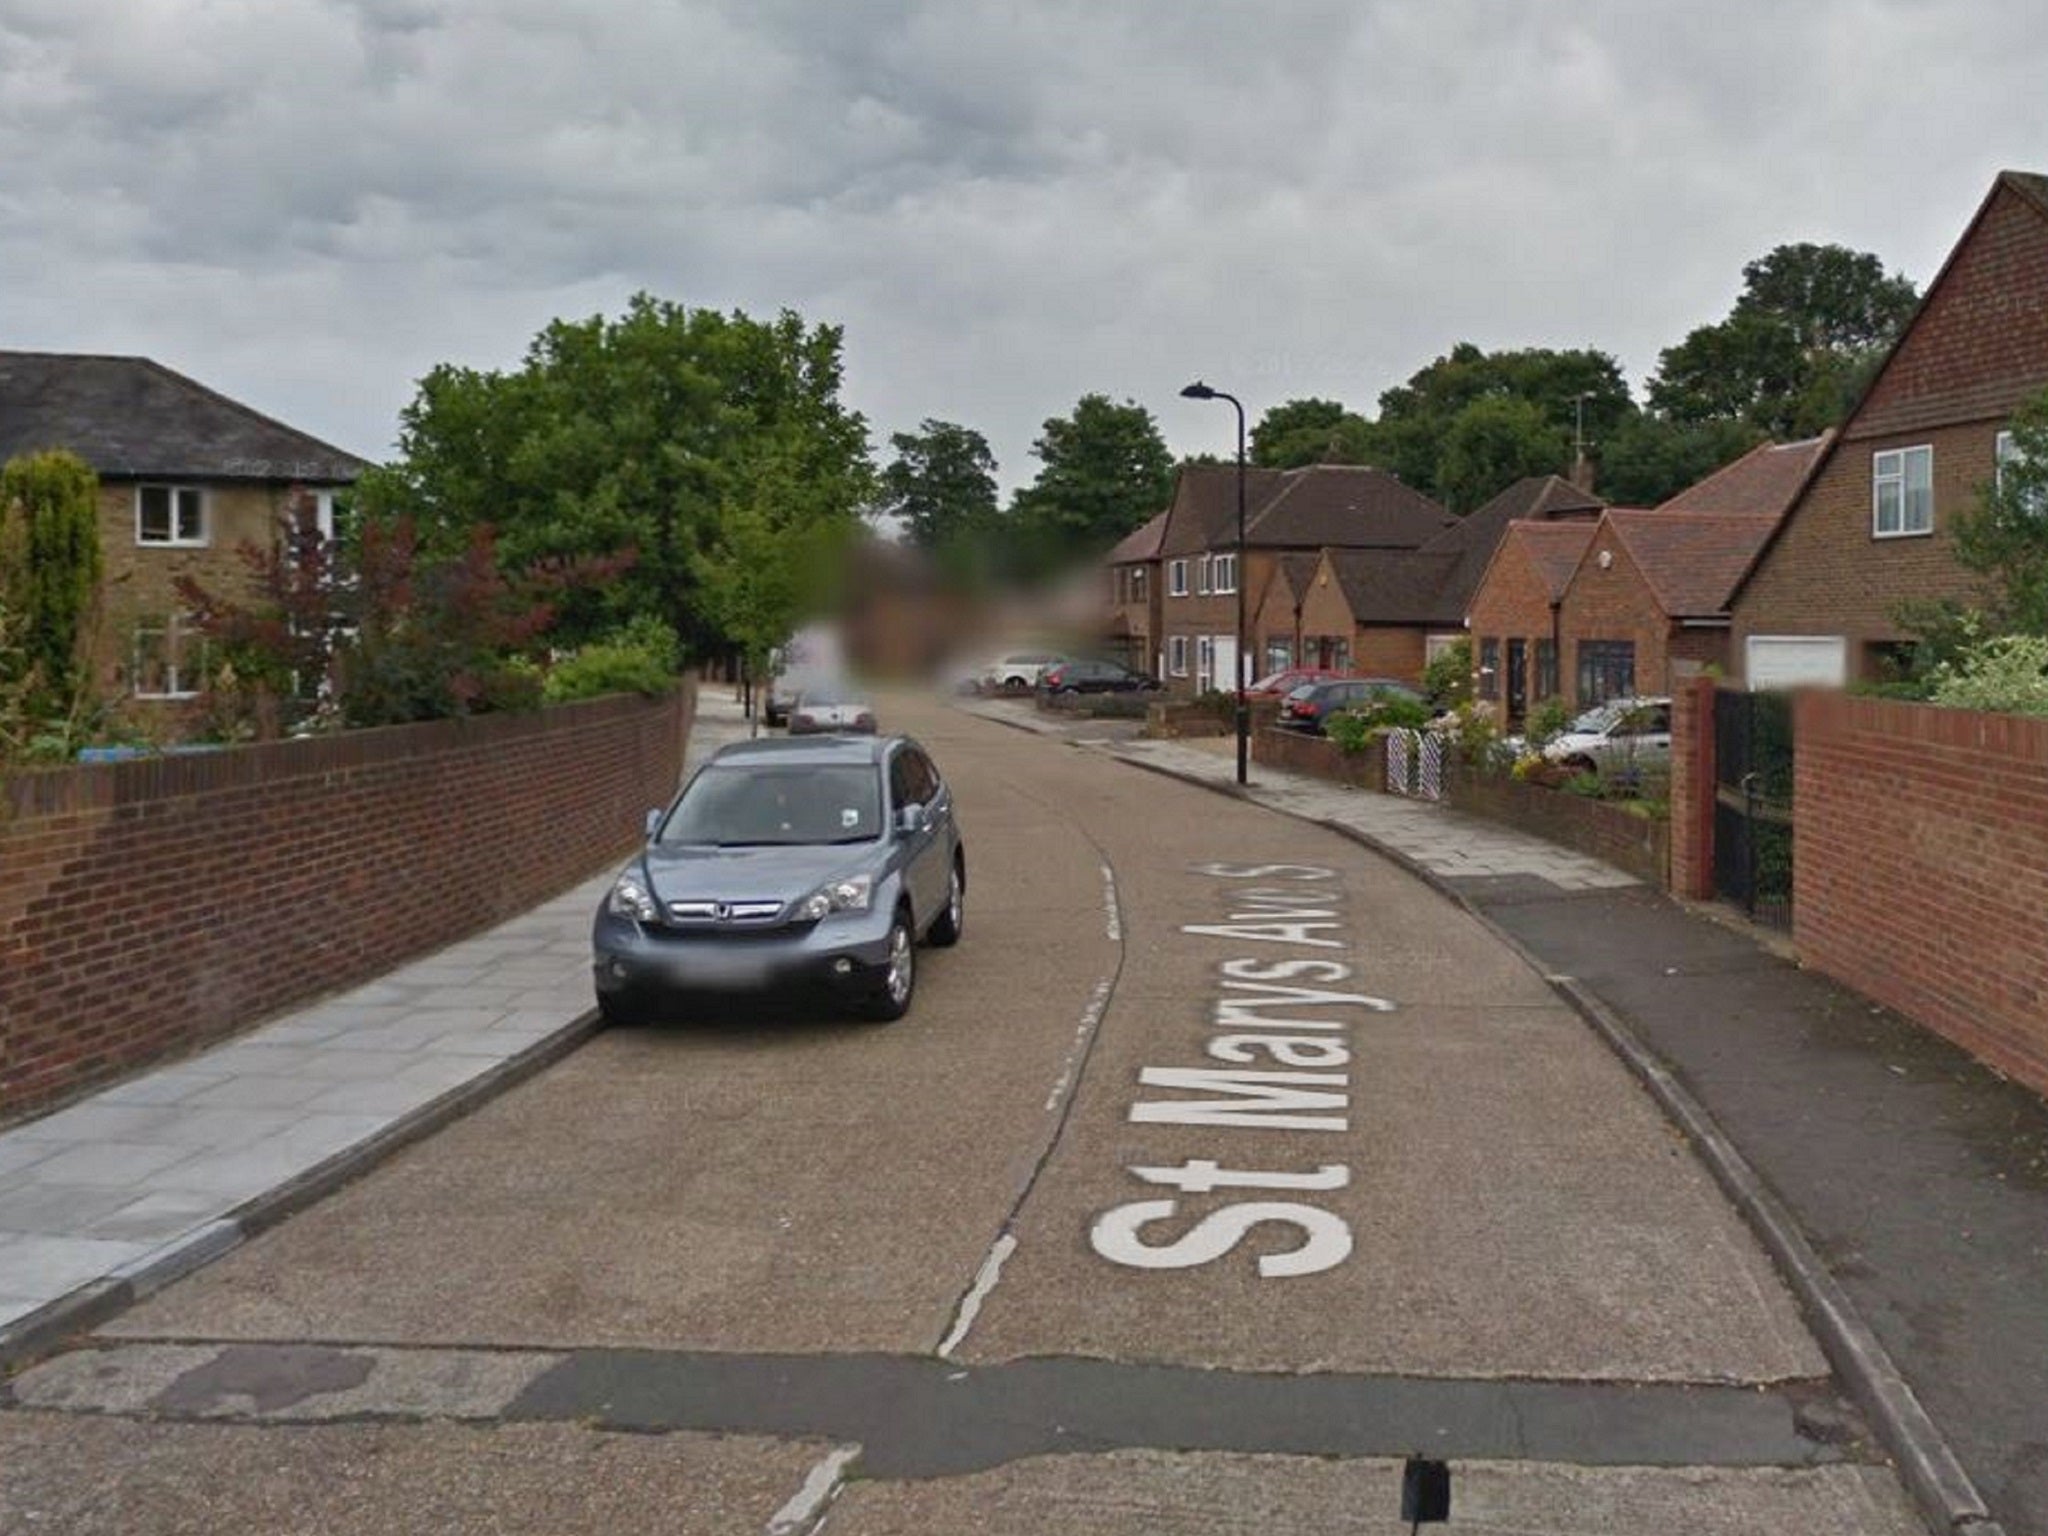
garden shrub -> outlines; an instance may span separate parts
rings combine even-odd
[[[1977,641],[1965,646],[1954,660],[1940,664],[1934,671],[1933,701],[1949,708],[2048,716],[2048,637],[2033,635],[2005,635]]]
[[[674,687],[678,646],[673,632],[659,618],[642,615],[605,640],[589,644],[555,662],[546,675],[542,696],[551,705],[626,691],[656,697]]]

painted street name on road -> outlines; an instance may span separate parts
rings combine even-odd
[[[1206,1054],[1224,1067],[1143,1067],[1140,1087],[1208,1096],[1140,1100],[1128,1112],[1131,1122],[1206,1128],[1343,1132],[1349,1129],[1348,1017],[1334,1010],[1392,1011],[1393,1004],[1379,997],[1331,988],[1352,979],[1353,966],[1328,956],[1281,957],[1268,950],[1221,961]],[[1113,1263],[1140,1269],[1186,1269],[1215,1262],[1262,1224],[1290,1224],[1303,1235],[1297,1247],[1257,1257],[1258,1274],[1267,1279],[1312,1274],[1340,1265],[1353,1249],[1351,1228],[1341,1215],[1304,1197],[1347,1187],[1351,1169],[1341,1162],[1294,1170],[1236,1168],[1203,1157],[1174,1166],[1130,1166],[1127,1171],[1143,1183],[1206,1196],[1221,1190],[1286,1191],[1295,1198],[1236,1200],[1207,1210],[1171,1241],[1147,1241],[1144,1228],[1180,1217],[1182,1202],[1175,1198],[1134,1199],[1099,1214],[1089,1230],[1093,1250]],[[1344,950],[1341,885],[1335,871],[1310,864],[1209,864],[1195,866],[1195,874],[1225,882],[1229,908],[1224,922],[1182,925],[1189,935],[1285,949]]]

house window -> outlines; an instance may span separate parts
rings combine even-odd
[[[1174,635],[1169,637],[1168,646],[1168,666],[1170,674],[1174,676],[1187,676],[1188,670],[1187,637],[1183,635]]]
[[[208,544],[203,493],[198,488],[162,485],[144,485],[137,488],[136,540],[139,545],[202,546]]]
[[[1196,568],[1196,581],[1195,588],[1197,595],[1208,595],[1211,590],[1211,579],[1212,561],[1209,555],[1205,554],[1199,557]]]
[[[1535,643],[1535,698],[1540,701],[1556,697],[1559,691],[1557,648],[1555,642],[1549,639],[1538,639]]]
[[[1288,639],[1268,636],[1266,644],[1265,666],[1268,675],[1289,669],[1293,664],[1291,643]]]
[[[1581,640],[1577,648],[1578,678],[1578,707],[1587,710],[1614,698],[1630,696],[1635,692],[1633,641],[1601,640]]]
[[[139,622],[134,629],[131,659],[131,688],[136,697],[172,699],[193,697],[201,691],[208,669],[207,640],[179,615]]]
[[[1169,585],[1169,595],[1176,597],[1188,596],[1188,580],[1187,561],[1183,559],[1175,559],[1168,563]]]
[[[1877,452],[1873,456],[1873,532],[1879,538],[1930,534],[1933,528],[1932,451],[1931,445]]]
[[[1131,601],[1142,602],[1146,600],[1147,572],[1143,566],[1130,570],[1130,583]]]
[[[1234,594],[1237,590],[1237,558],[1235,554],[1220,554],[1214,557],[1213,568],[1213,591],[1218,594]]]
[[[1496,700],[1500,694],[1500,643],[1498,638],[1487,637],[1481,639],[1479,650],[1479,674],[1476,687],[1477,697]]]
[[[1204,635],[1197,638],[1196,661],[1196,679],[1198,690],[1208,692],[1214,685],[1214,648],[1213,637]]]

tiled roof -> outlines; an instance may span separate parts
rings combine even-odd
[[[1170,512],[1163,510],[1126,536],[1108,551],[1103,560],[1110,565],[1140,562],[1157,558]]]
[[[1778,514],[1747,514],[1615,508],[1603,520],[1640,569],[1667,616],[1674,618],[1725,615],[1736,584],[1778,523]]]
[[[1523,521],[1511,524],[1504,538],[1517,542],[1539,574],[1553,603],[1561,598],[1596,531],[1596,523],[1581,521],[1540,522]]]
[[[1162,555],[1179,555],[1231,545],[1235,539],[1237,510],[1235,465],[1183,465],[1178,474],[1159,550]],[[1279,486],[1282,472],[1268,469],[1246,468],[1245,500],[1247,527]]]
[[[1820,461],[1833,436],[1832,429],[1819,436],[1788,444],[1764,443],[1661,504],[1662,510],[1711,512],[1779,516],[1790,506],[1812,470]]]
[[[1431,554],[1456,554],[1457,562],[1444,579],[1440,605],[1442,616],[1453,622],[1461,621],[1494,553],[1507,529],[1520,521],[1573,519],[1590,526],[1607,504],[1556,475],[1525,477],[1463,518],[1423,546]]]
[[[1313,582],[1320,556],[1304,552],[1290,552],[1280,556],[1277,562],[1279,576],[1286,584],[1291,595],[1298,601],[1304,598]]]
[[[364,460],[278,422],[147,358],[0,351],[0,459],[53,446],[72,450],[102,476],[349,483],[370,467]]]
[[[1355,622],[1362,624],[1460,624],[1463,611],[1452,614],[1445,608],[1445,583],[1458,565],[1458,554],[1417,551],[1331,548],[1326,553]]]
[[[1282,484],[1251,521],[1247,540],[1265,545],[1309,549],[1326,546],[1416,549],[1443,531],[1452,519],[1442,506],[1383,471],[1372,467],[1316,464],[1284,472]]]

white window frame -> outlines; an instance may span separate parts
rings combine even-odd
[[[1933,449],[1929,443],[1873,452],[1872,460],[1872,537],[1878,539],[1921,537],[1931,535],[1934,527]],[[1924,498],[1924,524],[1913,525],[1908,521],[1912,502],[1911,463],[1915,455],[1924,455],[1925,473]],[[1887,489],[1896,495],[1896,527],[1885,527],[1884,504]]]
[[[210,546],[211,523],[209,500],[203,487],[165,482],[137,484],[135,496],[135,540],[138,547],[161,548],[201,548]],[[145,493],[162,490],[168,496],[170,517],[169,536],[163,539],[145,536],[143,505]],[[188,494],[195,499],[197,507],[198,533],[196,537],[180,537],[178,510],[180,498]]]
[[[1178,677],[1188,676],[1188,661],[1187,636],[1176,634],[1168,638],[1168,669],[1170,675]]]
[[[1213,591],[1220,595],[1233,595],[1237,590],[1236,554],[1230,553],[1215,555],[1213,569]]]
[[[1213,637],[1206,635],[1197,636],[1196,655],[1196,676],[1198,688],[1205,685],[1209,688],[1215,688],[1215,665]]]
[[[1994,443],[1994,489],[2001,492],[2007,464],[2019,462],[2026,457],[2019,449],[2012,430],[2001,430],[1996,435]],[[2041,487],[2037,487],[2028,499],[2027,510],[2037,516],[2048,515],[2048,495],[2043,495]]]
[[[1205,553],[1198,557],[1195,575],[1195,595],[1209,595],[1212,590],[1212,557]]]
[[[1130,602],[1144,602],[1147,597],[1147,572],[1146,567],[1140,566],[1132,569],[1130,573]]]
[[[1177,598],[1189,595],[1187,561],[1183,558],[1168,561],[1169,595]]]
[[[179,700],[197,697],[209,668],[208,638],[190,625],[186,615],[172,614],[161,620],[137,621],[131,636],[130,679],[132,696],[144,699]],[[163,665],[163,688],[145,688],[144,681],[148,671],[143,662],[142,647],[146,636],[159,636]],[[189,665],[183,664],[188,645],[195,648],[196,661]]]

